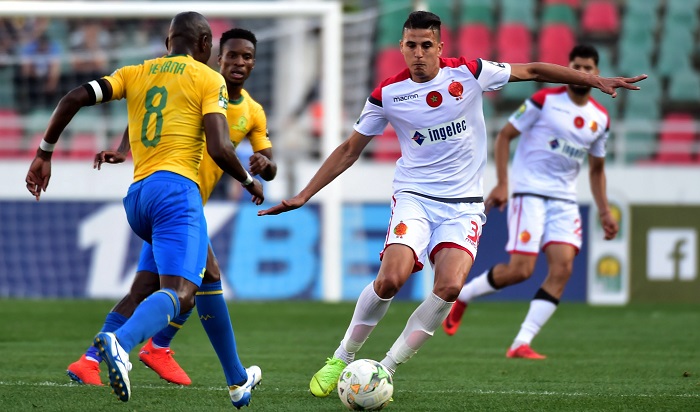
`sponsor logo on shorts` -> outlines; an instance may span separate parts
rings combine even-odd
[[[416,93],[412,94],[410,94],[401,96],[397,96],[393,97],[393,102],[395,103],[399,103],[407,101],[414,100],[419,98],[419,95]]]
[[[416,144],[420,146],[433,144],[456,138],[471,135],[472,131],[472,127],[468,126],[464,116],[453,121],[440,124],[426,128],[412,131],[412,139]]]
[[[393,230],[394,235],[399,238],[401,238],[405,235],[406,235],[408,228],[406,224],[401,221],[400,222],[400,223],[395,226]]]

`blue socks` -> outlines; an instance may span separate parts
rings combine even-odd
[[[240,361],[237,352],[234,334],[227,306],[223,294],[222,285],[219,281],[214,283],[202,284],[195,297],[196,305],[201,322],[219,359],[224,371],[228,385],[243,385],[247,380],[247,373]]]
[[[101,330],[101,332],[113,332],[120,328],[128,319],[124,316],[116,312],[110,312],[106,317],[105,321]],[[102,358],[98,350],[95,346],[91,345],[86,352],[85,355],[90,358],[94,359],[98,362],[102,362]]]
[[[121,347],[128,353],[138,344],[144,341],[155,334],[168,325],[170,321],[178,315],[180,311],[180,304],[175,290],[165,288],[153,293],[138,306],[131,317],[119,329],[114,332]]]
[[[153,344],[159,347],[164,348],[169,347],[172,340],[178,331],[179,331],[190,316],[193,310],[188,311],[188,312],[181,314],[171,321],[167,326],[152,337]]]

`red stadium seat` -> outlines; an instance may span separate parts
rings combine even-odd
[[[573,31],[569,26],[562,24],[553,24],[542,27],[539,39],[539,61],[567,66],[568,64],[568,56],[571,50],[576,45],[576,40]]]
[[[576,10],[580,7],[581,1],[579,0],[544,0],[543,5],[545,6],[555,4],[565,4]]]
[[[520,23],[507,23],[499,26],[496,36],[497,52],[497,60],[510,63],[526,63],[532,61],[532,38],[529,29],[524,25]]]
[[[70,140],[69,149],[67,154],[69,158],[76,159],[84,159],[93,158],[94,155],[100,151],[97,142],[97,136],[93,134],[83,133],[74,135]]]
[[[688,163],[692,161],[693,152],[697,131],[693,116],[687,113],[669,113],[663,120],[661,126],[661,131],[659,137],[659,145],[658,152],[654,160],[657,163]]]
[[[458,35],[458,44],[457,55],[465,57],[470,60],[478,58],[483,58],[488,60],[492,60],[492,44],[491,33],[489,27],[483,24],[465,24],[459,28]]]
[[[0,158],[16,157],[20,155],[23,137],[21,121],[20,117],[13,109],[0,109]]]
[[[402,54],[397,46],[393,46],[379,51],[376,56],[375,67],[375,86],[385,79],[394,75],[406,68],[406,65]]]
[[[609,0],[595,0],[587,3],[584,7],[582,17],[582,29],[585,34],[594,35],[618,35],[620,26],[620,17],[616,2]]]

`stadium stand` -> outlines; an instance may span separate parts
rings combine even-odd
[[[659,163],[689,163],[694,160],[697,131],[692,115],[688,113],[668,113],[662,121],[658,152],[653,162]]]

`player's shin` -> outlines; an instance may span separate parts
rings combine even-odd
[[[383,299],[378,296],[374,290],[374,283],[372,282],[364,288],[358,299],[352,319],[340,346],[335,352],[334,356],[348,363],[353,361],[356,353],[362,346],[374,328],[386,313],[391,303],[392,299]]]
[[[434,333],[448,315],[453,303],[445,301],[433,293],[431,295],[423,302],[418,307],[409,318],[405,328],[399,337],[392,346],[387,355],[381,362],[386,367],[390,370],[393,375],[398,365],[404,363],[413,356]]]
[[[155,348],[169,348],[172,340],[177,333],[179,331],[190,316],[193,310],[192,309],[188,311],[179,315],[169,322],[167,326],[153,336],[152,340]]]
[[[134,346],[152,336],[166,326],[180,311],[180,304],[177,293],[171,289],[164,288],[153,293],[138,306],[129,320],[120,328],[114,332],[119,343],[126,353],[130,352]]]
[[[221,280],[213,283],[203,283],[195,297],[196,305],[200,320],[221,363],[228,385],[242,385],[248,380],[248,375],[239,358],[237,352],[235,338],[227,306],[223,294]]]

